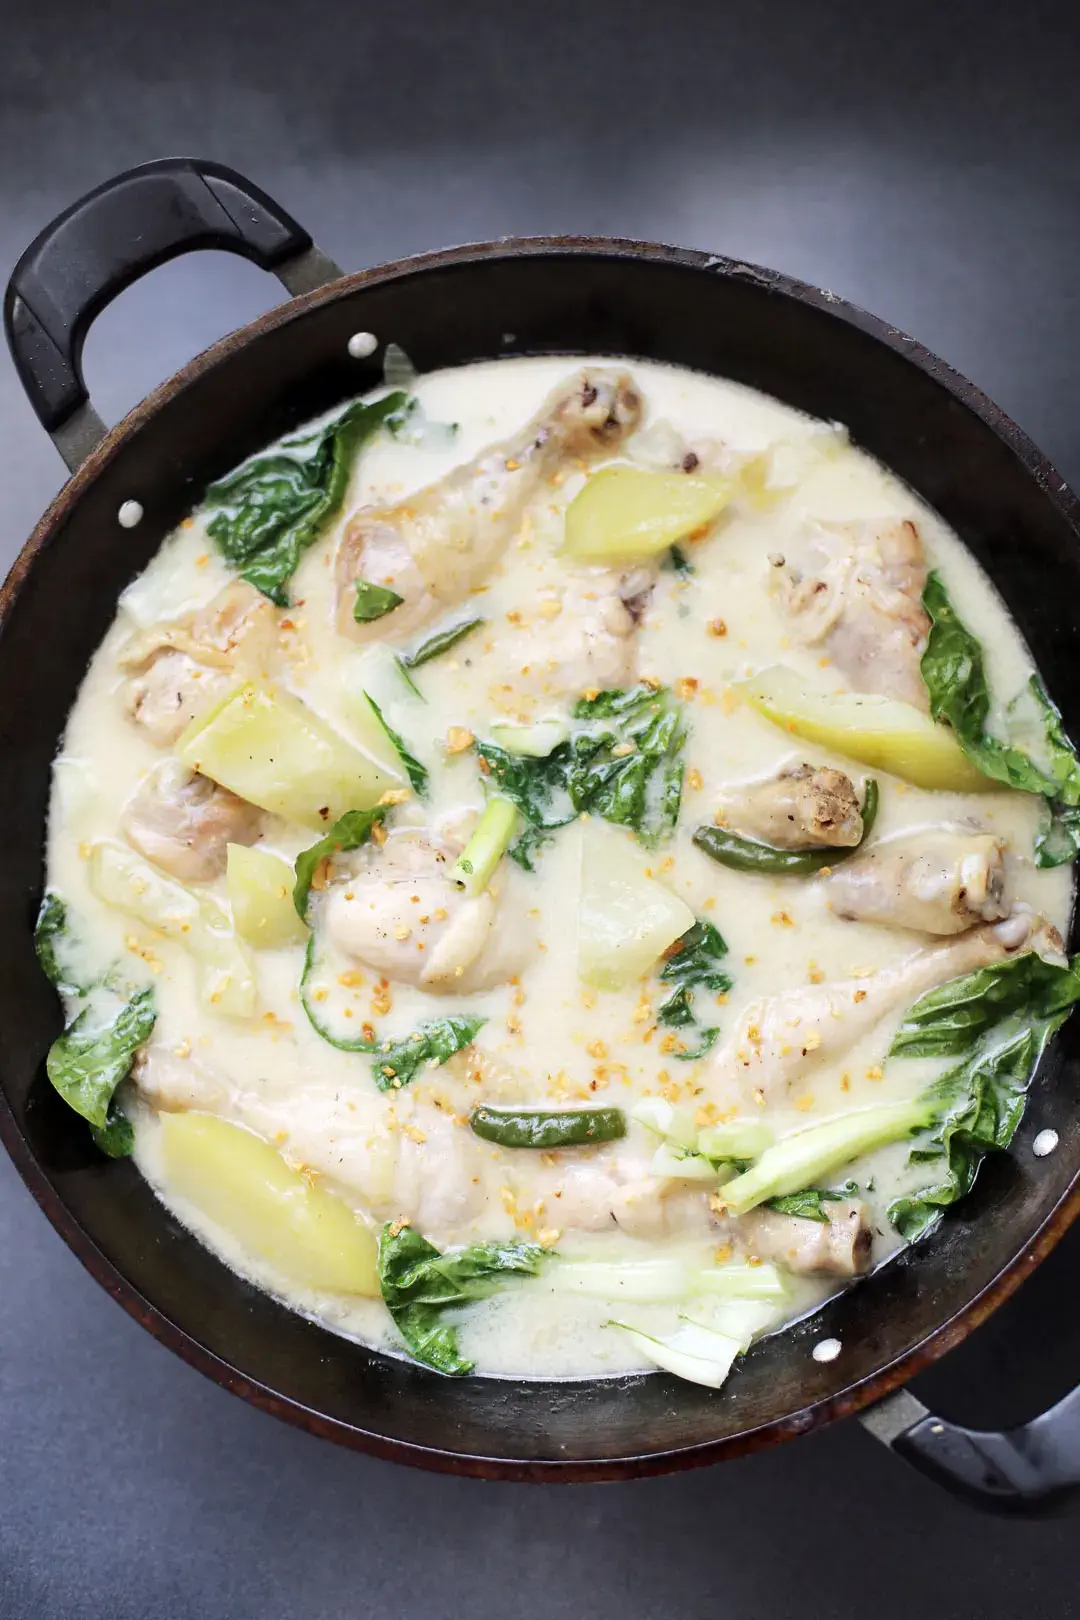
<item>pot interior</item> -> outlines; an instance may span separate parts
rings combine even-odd
[[[1080,590],[1077,504],[1017,431],[948,370],[871,319],[773,275],[675,250],[570,241],[462,250],[347,280],[230,338],[132,414],[100,470],[84,472],[59,498],[5,587],[0,644],[0,741],[8,786],[0,802],[0,1040],[3,1052],[0,1127],[19,1168],[65,1238],[123,1303],[176,1349],[239,1392],[336,1439],[434,1466],[500,1474],[628,1475],[742,1450],[854,1408],[952,1343],[1005,1293],[1036,1241],[1044,1249],[1068,1222],[1080,1158],[1080,1120],[1069,1105],[1080,1058],[1080,1020],[1066,1026],[1044,1065],[1012,1154],[987,1160],[972,1194],[929,1242],[831,1303],[812,1320],[754,1347],[727,1388],[715,1393],[659,1377],[544,1385],[478,1378],[450,1380],[366,1350],[304,1320],[231,1274],[164,1211],[130,1163],[104,1161],[48,1084],[42,1059],[61,1025],[56,998],[37,967],[30,934],[41,892],[49,768],[81,676],[114,614],[117,596],[213,479],[299,422],[381,381],[379,363],[349,358],[347,339],[360,329],[401,345],[422,371],[515,353],[594,353],[659,360],[732,378],[851,430],[853,439],[906,480],[967,542],[1009,605],[1075,735],[1080,734],[1080,685],[1072,652]],[[1046,1160],[1030,1155],[1032,1136],[1049,1125],[1059,1133],[1060,1149]],[[843,1352],[833,1364],[814,1363],[810,1347],[822,1335],[840,1338]],[[146,515],[135,531],[118,526],[118,507],[138,499]]]

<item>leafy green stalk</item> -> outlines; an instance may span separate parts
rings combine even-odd
[[[550,1253],[537,1244],[475,1244],[455,1252],[443,1253],[410,1227],[394,1224],[386,1224],[380,1238],[378,1267],[380,1286],[385,1304],[410,1353],[417,1360],[443,1374],[459,1376],[472,1372],[473,1364],[461,1356],[455,1326],[446,1319],[445,1312],[491,1295],[514,1278],[536,1276]]]
[[[437,633],[423,642],[414,651],[401,653],[398,660],[404,670],[409,671],[420,667],[445,653],[486,621],[483,617],[472,617]]]
[[[871,779],[866,784],[862,815],[863,829],[858,843],[854,846],[821,848],[786,849],[738,834],[720,826],[706,825],[698,828],[693,835],[693,843],[711,858],[719,863],[740,871],[770,875],[810,875],[835,866],[857,852],[865,842],[875,823],[879,805],[879,790],[876,782]]]
[[[147,987],[135,992],[128,1001],[117,1006],[111,996],[104,1007],[86,1006],[51,1047],[46,1060],[47,1075],[56,1090],[73,1109],[101,1132],[106,1128],[114,1092],[130,1070],[135,1051],[150,1037],[156,1018],[153,988]]]
[[[675,986],[674,992],[659,1006],[657,1021],[665,1027],[695,1030],[698,1042],[693,1048],[671,1054],[683,1061],[697,1060],[709,1051],[720,1033],[717,1026],[701,1026],[694,1009],[695,994],[704,992],[714,996],[724,994],[731,989],[733,980],[717,966],[727,953],[726,944],[716,928],[709,921],[699,920],[671,946],[659,977],[662,984]]]
[[[902,1102],[882,1104],[839,1116],[791,1134],[767,1149],[755,1165],[724,1185],[719,1195],[732,1214],[741,1215],[761,1204],[803,1191],[865,1154],[909,1136],[928,1125],[933,1117],[933,1103],[921,1097]]]
[[[306,550],[319,538],[343,502],[353,462],[360,448],[405,402],[404,394],[392,394],[372,403],[356,402],[316,430],[284,439],[268,451],[254,457],[207,489],[203,506],[215,512],[206,529],[228,563],[279,607],[288,605],[287,585]]]
[[[364,693],[367,700],[390,742],[398,754],[409,778],[410,784],[419,797],[426,797],[429,789],[429,774],[426,768],[410,751],[401,735],[389,725],[381,709],[369,693]]]
[[[367,843],[376,824],[382,821],[386,810],[378,806],[368,810],[350,810],[335,822],[324,837],[298,855],[295,862],[296,880],[293,891],[294,905],[301,919],[306,922],[311,887],[317,871],[323,862],[331,861],[336,855],[354,850]]]
[[[909,1165],[936,1164],[936,1178],[923,1188],[893,1201],[888,1216],[905,1240],[914,1241],[935,1226],[943,1210],[967,1193],[985,1152],[1007,1149],[1022,1117],[1030,1084],[1045,1048],[1080,997],[1080,957],[1065,965],[1051,963],[1030,952],[971,973],[927,993],[911,1008],[892,1045],[891,1056],[957,1056],[962,1059],[923,1094],[932,1111],[909,1154]]]
[[[493,797],[488,802],[472,835],[450,874],[451,880],[470,897],[484,892],[513,837],[518,818],[517,808],[510,800],[500,797]]]

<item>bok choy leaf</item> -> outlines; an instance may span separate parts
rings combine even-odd
[[[225,560],[245,579],[280,607],[289,605],[287,586],[305,551],[319,538],[343,502],[355,456],[363,445],[407,403],[404,393],[392,393],[372,403],[355,402],[329,422],[311,431],[285,438],[267,452],[255,456],[207,489],[203,506],[213,512],[206,531],[215,540]]]
[[[472,1372],[473,1364],[461,1355],[455,1326],[446,1319],[445,1312],[491,1295],[512,1279],[536,1276],[550,1253],[539,1245],[478,1243],[458,1251],[442,1253],[410,1226],[396,1223],[384,1226],[379,1245],[378,1272],[383,1299],[407,1347],[415,1359],[443,1374],[459,1376]]]

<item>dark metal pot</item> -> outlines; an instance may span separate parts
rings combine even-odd
[[[746,383],[806,412],[847,423],[855,441],[903,477],[961,535],[1007,601],[1075,735],[1080,733],[1080,683],[1074,657],[1080,596],[1080,503],[1026,437],[975,388],[910,339],[831,294],[755,267],[700,253],[629,241],[574,238],[508,240],[439,252],[345,277],[270,198],[232,171],[211,163],[172,159],[133,170],[93,192],[44,231],[15,267],[4,308],[8,339],[29,399],[74,473],[23,549],[0,595],[0,745],[8,788],[0,800],[0,1047],[0,1137],[51,1222],[101,1284],[158,1338],[228,1389],[310,1431],[380,1456],[471,1476],[586,1481],[630,1478],[733,1457],[863,1409],[867,1426],[942,1481],[1003,1508],[1055,1501],[1080,1482],[1080,1392],[1011,1435],[973,1434],[938,1420],[900,1386],[980,1323],[1046,1254],[1080,1209],[1080,1119],[1072,1103],[1080,1073],[1080,1019],[1068,1024],[1045,1061],[1012,1153],[988,1160],[973,1192],[928,1241],[829,1304],[810,1321],[755,1347],[719,1394],[657,1376],[550,1385],[475,1378],[453,1381],[364,1349],[301,1319],[233,1275],[167,1214],[130,1163],[105,1161],[46,1081],[43,1057],[61,1025],[55,996],[36,964],[30,931],[41,894],[49,768],[77,689],[125,586],[214,478],[297,424],[380,381],[382,358],[351,359],[347,340],[361,330],[401,344],[423,371],[509,354],[597,353],[669,362]],[[295,297],[200,356],[107,433],[89,404],[79,363],[89,322],[124,287],[165,259],[201,247],[232,250],[275,272]],[[1030,1142],[1046,1126],[1060,1133],[1058,1151],[1036,1160]],[[811,1345],[831,1335],[844,1347],[831,1365],[812,1360]],[[136,529],[119,526],[118,509],[134,499],[146,512]]]

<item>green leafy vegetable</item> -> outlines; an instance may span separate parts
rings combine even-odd
[[[105,1125],[101,1127],[91,1126],[91,1135],[98,1148],[108,1157],[117,1159],[131,1156],[134,1149],[134,1132],[130,1121],[117,1107],[114,1101],[110,1106]]]
[[[1080,957],[1067,967],[1047,961],[1031,950],[956,978],[926,993],[910,1008],[893,1041],[889,1056],[928,1057],[954,1056],[970,1052],[982,1036],[1013,1014],[1026,1015],[1035,1020],[1053,1019],[1067,1012],[1080,996]]]
[[[354,620],[359,623],[373,622],[390,613],[403,602],[404,598],[392,589],[358,579],[355,583],[356,595],[353,613]]]
[[[66,903],[56,891],[48,890],[44,896],[34,930],[34,945],[39,964],[53,985],[63,994],[72,996],[84,994],[89,986],[82,983],[65,958],[70,954],[70,937]]]
[[[838,1189],[807,1188],[795,1193],[767,1200],[767,1207],[782,1214],[816,1221],[824,1224],[829,1222],[829,1216],[825,1208],[825,1204],[855,1198],[861,1189],[856,1181],[849,1181]]]
[[[457,1052],[471,1043],[486,1020],[482,1017],[451,1015],[422,1024],[408,1036],[397,1041],[381,1043],[378,1047],[378,1057],[374,1067],[376,1083],[381,1090],[398,1089],[412,1081],[421,1068],[444,1063]]]
[[[349,810],[336,822],[324,837],[298,855],[295,862],[296,880],[293,893],[295,907],[302,920],[307,921],[307,909],[311,886],[317,870],[323,861],[331,860],[335,855],[355,850],[368,842],[374,826],[384,818],[385,809],[377,806],[368,810]]]
[[[663,984],[676,986],[675,990],[659,1007],[657,1017],[659,1024],[674,1028],[694,1028],[698,1033],[698,1044],[693,1049],[673,1052],[673,1056],[683,1061],[695,1060],[709,1051],[720,1033],[717,1027],[701,1027],[693,1005],[696,992],[706,992],[715,996],[731,990],[733,980],[718,965],[727,953],[726,944],[716,928],[706,920],[700,920],[671,946],[659,978]]]
[[[374,1054],[380,1049],[378,1038],[361,1035],[347,1036],[337,1032],[322,1012],[320,1003],[312,991],[311,979],[318,966],[316,938],[314,932],[308,940],[299,987],[299,997],[306,1016],[318,1035],[329,1044],[342,1051]]]
[[[527,825],[507,851],[509,857],[515,861],[522,869],[530,872],[534,871],[537,857],[552,840],[549,832],[532,825]]]
[[[366,698],[386,734],[399,756],[404,767],[413,790],[421,797],[426,797],[429,789],[429,773],[410,751],[399,733],[390,726],[382,711],[370,694],[365,693]]]
[[[1048,1042],[1080,998],[1080,958],[1065,966],[1051,963],[1030,952],[954,980],[925,995],[911,1008],[892,1045],[891,1056],[962,1056],[960,1061],[923,1094],[930,1114],[911,1151],[909,1164],[938,1164],[937,1179],[920,1190],[895,1200],[888,1211],[890,1220],[905,1239],[912,1242],[934,1227],[943,1209],[967,1193],[985,1152],[1008,1147],[1022,1116],[1030,1083]]]
[[[111,996],[105,1007],[87,1006],[53,1044],[46,1059],[47,1074],[55,1089],[74,1110],[100,1131],[106,1127],[113,1095],[129,1071],[135,1051],[148,1039],[156,1019],[153,989],[149,986],[134,993],[128,1001],[116,1007]]]
[[[985,775],[1014,789],[1040,795],[1057,808],[1046,831],[1036,841],[1036,860],[1040,866],[1055,866],[1073,859],[1080,848],[1080,817],[1069,813],[1080,807],[1080,763],[1057,710],[1036,675],[1031,678],[1026,693],[1036,710],[1039,752],[1045,756],[1045,769],[1024,749],[993,737],[986,728],[991,703],[981,645],[958,617],[938,574],[929,574],[922,602],[933,623],[921,665],[933,717],[951,725],[963,750]]]
[[[383,1299],[410,1353],[419,1361],[446,1375],[460,1376],[469,1373],[474,1365],[461,1356],[455,1326],[444,1319],[446,1311],[489,1296],[515,1277],[536,1276],[549,1253],[537,1244],[475,1244],[453,1253],[442,1253],[412,1228],[386,1224],[380,1237],[378,1270]]]
[[[475,1109],[469,1121],[475,1135],[504,1147],[553,1150],[565,1147],[600,1143],[622,1138],[626,1133],[626,1116],[620,1108],[562,1110],[509,1108],[493,1108],[481,1106]]]
[[[879,806],[879,792],[876,781],[867,780],[862,811],[863,829],[858,845],[844,847],[786,849],[740,835],[722,827],[711,825],[700,826],[693,835],[693,843],[714,860],[735,870],[772,875],[809,875],[837,865],[860,849],[874,826]]]
[[[490,741],[479,741],[475,747],[499,793],[515,804],[532,827],[544,833],[565,825],[583,811],[631,828],[643,843],[651,847],[674,831],[680,809],[683,772],[682,750],[687,736],[681,708],[666,689],[641,685],[627,690],[614,689],[577,702],[571,713],[578,725],[569,739],[541,758],[514,754]],[[523,865],[533,857],[538,842],[529,838],[509,852]]]
[[[310,1023],[323,1040],[340,1051],[367,1054],[374,1058],[373,1075],[380,1090],[399,1089],[412,1081],[422,1067],[440,1065],[472,1041],[486,1020],[482,1017],[452,1015],[421,1024],[409,1035],[396,1040],[382,1038],[375,1034],[346,1035],[330,1021],[323,1004],[313,992],[312,979],[319,966],[315,934],[308,941],[299,989],[301,1004]]]
[[[685,553],[678,545],[672,545],[666,554],[661,564],[662,568],[668,571],[672,571],[687,579],[695,573],[694,565],[690,562]]]
[[[432,636],[411,652],[402,653],[399,657],[399,662],[405,671],[418,668],[449,650],[473,631],[487,621],[481,617],[475,617],[458,623]]]
[[[311,432],[284,439],[269,451],[256,456],[207,489],[204,505],[217,513],[207,525],[207,533],[216,541],[226,561],[248,581],[279,606],[288,606],[287,584],[306,549],[317,540],[342,504],[355,456],[363,444],[406,403],[404,394],[394,393],[372,403],[355,402],[336,418]]]

